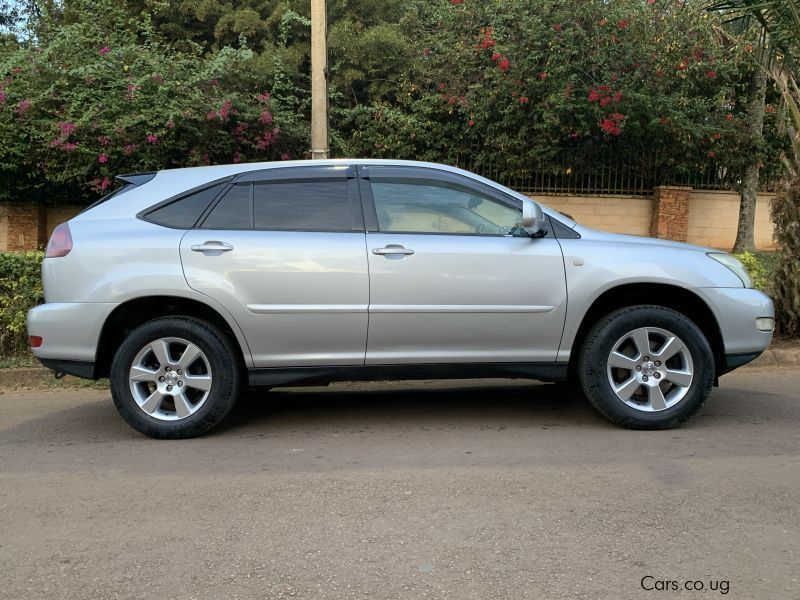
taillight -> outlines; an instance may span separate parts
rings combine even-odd
[[[67,255],[73,249],[73,242],[68,224],[62,223],[57,226],[54,230],[49,241],[44,258],[62,257]]]
[[[35,349],[41,347],[43,342],[43,338],[40,336],[29,336],[29,340],[31,347]]]

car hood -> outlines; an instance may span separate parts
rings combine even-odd
[[[667,248],[692,252],[706,253],[711,252],[721,252],[720,250],[686,243],[647,237],[624,234],[612,233],[593,229],[580,225],[575,225],[574,230],[580,234],[582,238],[603,242],[607,242],[617,244],[629,244],[632,250],[647,247],[656,249],[659,248]]]

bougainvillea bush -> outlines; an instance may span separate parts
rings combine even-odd
[[[342,119],[352,128],[350,153],[431,157],[470,154],[475,163],[515,162],[522,165],[553,164],[555,168],[570,169],[571,164],[555,164],[556,157],[567,155],[575,161],[625,149],[634,154],[651,155],[677,171],[693,172],[715,163],[734,168],[741,159],[740,141],[744,126],[738,95],[748,63],[738,60],[737,50],[728,46],[716,35],[712,16],[688,3],[623,0],[612,2],[561,2],[557,0],[507,0],[501,3],[472,0],[443,0],[419,3],[412,19],[418,32],[415,65],[408,73],[396,101],[347,110]]]
[[[305,145],[281,129],[282,109],[270,95],[269,82],[258,81],[247,66],[252,56],[243,39],[238,48],[227,47],[203,56],[200,47],[184,44],[180,51],[162,40],[145,17],[131,18],[109,1],[84,2],[84,11],[103,15],[57,26],[39,39],[0,54],[0,176],[16,182],[16,189],[5,190],[19,199],[19,189],[46,182],[58,188],[80,194],[108,189],[116,173],[171,167],[285,158]]]

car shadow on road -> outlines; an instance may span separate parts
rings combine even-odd
[[[268,391],[247,391],[243,393],[235,409],[218,431],[234,432],[243,428],[250,429],[277,422],[284,426],[353,426],[377,422],[411,425],[425,424],[434,427],[457,422],[462,425],[472,422],[489,426],[500,421],[512,422],[517,426],[545,427],[587,425],[606,427],[605,421],[595,413],[578,388],[573,386],[513,381],[489,385],[480,383],[418,382],[363,384],[314,388],[281,388]]]

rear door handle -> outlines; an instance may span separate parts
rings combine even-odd
[[[218,241],[207,241],[203,243],[191,246],[191,250],[197,252],[221,253],[233,250],[233,246],[227,243]]]
[[[390,244],[382,248],[376,248],[372,250],[372,253],[378,255],[390,256],[395,255],[411,255],[415,254],[415,251],[411,249],[407,249],[401,245]]]

